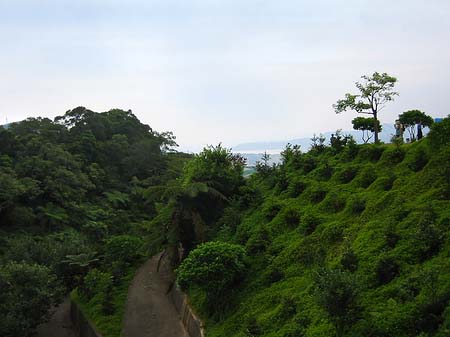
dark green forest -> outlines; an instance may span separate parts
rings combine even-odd
[[[0,129],[0,333],[4,337],[31,336],[38,324],[48,319],[48,310],[69,293],[105,337],[119,336],[121,319],[128,285],[137,267],[149,257],[165,250],[176,273],[178,286],[187,292],[196,311],[205,322],[207,336],[333,337],[351,336],[396,337],[428,336],[445,337],[450,335],[450,117],[431,125],[428,136],[406,144],[395,138],[391,144],[357,144],[353,139],[338,132],[329,145],[322,137],[313,137],[310,151],[305,152],[298,146],[288,144],[282,153],[281,163],[271,165],[266,157],[256,165],[256,173],[244,179],[245,159],[221,145],[206,147],[200,154],[190,155],[177,152],[175,138],[171,132],[160,133],[141,123],[131,111],[115,110],[99,113],[80,107],[54,119],[29,119]]]
[[[79,286],[84,299],[92,299],[88,306],[100,319],[100,327],[108,335],[118,335],[123,300],[132,271],[146,255],[145,225],[156,213],[155,203],[150,201],[144,195],[149,186],[163,185],[179,176],[184,163],[190,156],[174,152],[175,138],[170,132],[160,133],[141,123],[131,111],[115,110],[98,113],[79,106],[52,120],[45,118],[31,118],[0,129],[0,336],[31,336],[37,324],[48,318],[48,309],[62,300],[63,296]],[[114,317],[117,322],[110,320],[101,321],[104,315]]]

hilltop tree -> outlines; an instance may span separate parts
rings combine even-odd
[[[374,122],[373,127],[374,131],[374,141],[375,143],[379,141],[378,132],[379,134],[378,114],[384,107],[386,103],[393,100],[399,93],[392,91],[398,79],[385,73],[374,72],[372,76],[365,75],[361,77],[364,81],[355,83],[356,87],[359,91],[359,94],[353,94],[347,93],[344,99],[339,100],[332,106],[337,114],[349,110],[355,111],[361,114],[367,114],[372,116]]]
[[[373,135],[369,133],[374,133],[375,129],[375,125],[376,123],[379,133],[382,129],[381,123],[373,118],[359,117],[357,117],[352,120],[353,128],[354,130],[358,130],[362,131],[362,138],[364,142],[365,143],[366,143],[371,139]]]
[[[411,141],[416,140],[416,124],[417,126],[417,139],[421,140],[422,136],[422,127],[429,127],[433,124],[433,120],[430,116],[419,110],[409,110],[399,115],[399,122],[404,125],[407,129],[409,133]]]

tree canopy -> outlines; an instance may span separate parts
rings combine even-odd
[[[366,143],[373,137],[370,133],[374,133],[375,131],[375,124],[377,124],[377,128],[380,133],[382,130],[382,128],[381,124],[378,120],[374,120],[374,118],[358,117],[357,117],[352,120],[353,128],[353,129],[362,131],[362,138],[365,144]]]
[[[430,116],[419,110],[408,110],[399,115],[399,122],[408,130],[410,137],[411,141],[416,140],[416,135],[420,140],[421,136],[419,133],[422,127],[430,127],[433,123],[433,118]],[[416,132],[416,125],[417,127],[417,135]]]
[[[368,114],[372,116],[374,122],[373,126],[374,140],[377,143],[379,139],[378,135],[379,131],[378,124],[378,115],[388,102],[392,101],[398,93],[394,91],[394,87],[398,79],[385,73],[374,72],[371,76],[364,75],[360,78],[364,81],[358,82],[355,85],[359,92],[358,94],[345,93],[345,98],[337,101],[333,106],[334,109],[337,114],[349,110],[362,114]]]

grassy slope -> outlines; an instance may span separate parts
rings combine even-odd
[[[313,293],[314,274],[319,267],[351,269],[358,281],[360,289],[359,303],[362,308],[360,318],[353,326],[348,335],[399,336],[450,336],[450,258],[449,228],[450,202],[442,197],[443,175],[442,168],[450,165],[450,157],[448,148],[433,154],[426,140],[400,147],[404,157],[394,145],[362,146],[357,156],[352,160],[344,159],[342,155],[319,157],[318,167],[309,173],[291,172],[288,176],[289,185],[285,190],[260,183],[264,196],[263,203],[247,212],[235,233],[222,233],[216,239],[237,242],[245,245],[250,256],[250,270],[242,285],[231,294],[227,306],[220,318],[207,319],[207,336],[334,336],[334,330],[325,313],[316,303]],[[202,308],[202,295],[194,292],[191,298],[198,308]],[[307,188],[302,192],[302,181]]]

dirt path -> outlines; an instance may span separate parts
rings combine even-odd
[[[51,318],[49,322],[40,325],[37,330],[37,337],[77,337],[77,335],[73,328],[70,317],[70,299],[66,297],[66,300],[57,307],[55,309],[54,313]]]
[[[171,271],[163,265],[157,271],[159,255],[149,260],[137,271],[128,291],[127,301],[123,318],[122,337],[189,337],[182,324],[178,314],[174,306],[169,300],[166,294],[173,278]]]

